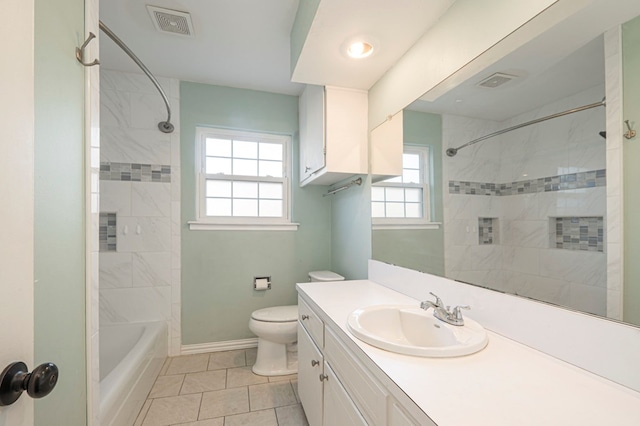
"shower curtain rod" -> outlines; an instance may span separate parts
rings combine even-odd
[[[446,154],[450,157],[455,156],[459,150],[489,138],[496,136],[537,123],[582,111],[602,106],[606,106],[606,98],[603,98],[602,101],[583,106],[557,113],[513,126],[470,141],[456,148],[450,148],[446,150]]]
[[[121,40],[101,21],[99,21],[99,28],[110,38],[135,62],[151,81],[159,92],[166,106],[167,112],[167,120],[159,122],[158,125],[159,130],[164,133],[171,133],[175,130],[173,124],[170,122],[171,118],[171,111],[168,99],[164,91],[157,80],[144,64],[141,61],[129,48],[125,43]]]

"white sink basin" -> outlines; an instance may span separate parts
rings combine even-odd
[[[359,339],[369,344],[385,350],[401,354],[425,357],[453,357],[471,354],[481,350],[488,344],[488,337],[485,329],[476,322],[466,317],[464,326],[456,326],[448,324],[434,317],[432,310],[426,311],[414,305],[377,305],[358,309],[350,314],[348,320],[348,329]]]

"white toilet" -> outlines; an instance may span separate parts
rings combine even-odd
[[[256,361],[251,370],[256,374],[266,376],[288,375],[297,373],[297,325],[298,309],[297,305],[271,307],[257,310],[252,313],[249,323],[249,329],[258,336],[258,347]],[[313,271],[308,274],[311,282],[319,282],[338,281],[345,280],[342,276],[330,271]]]

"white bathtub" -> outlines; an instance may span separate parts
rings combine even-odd
[[[163,364],[168,352],[168,336],[167,327],[164,322],[123,324],[101,326],[99,331],[100,399],[100,426],[128,426],[132,425],[148,394]]]

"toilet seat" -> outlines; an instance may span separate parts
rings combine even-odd
[[[297,320],[298,312],[298,305],[290,305],[288,306],[278,306],[265,308],[254,311],[251,315],[251,318],[257,321],[278,323],[283,322],[291,322]]]

